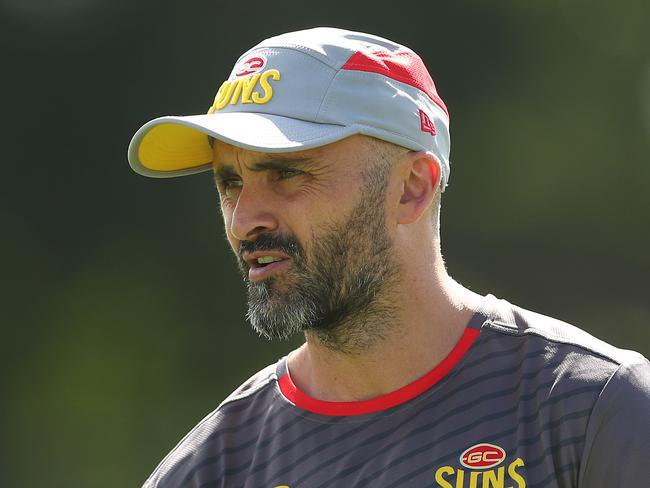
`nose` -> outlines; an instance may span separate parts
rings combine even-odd
[[[257,235],[263,233],[277,230],[278,226],[278,221],[273,210],[273,197],[259,185],[248,184],[242,186],[238,196],[237,202],[231,217],[230,227],[230,231],[233,237],[240,241],[245,240],[254,240]]]

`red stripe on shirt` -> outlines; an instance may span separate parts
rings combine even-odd
[[[460,360],[471,346],[480,333],[479,329],[466,328],[461,338],[447,356],[435,367],[421,378],[391,393],[367,400],[355,402],[334,402],[318,400],[299,390],[292,380],[288,372],[278,380],[279,386],[282,393],[290,402],[303,409],[318,414],[332,416],[344,416],[368,414],[394,407],[409,401],[426,391],[447,375]]]

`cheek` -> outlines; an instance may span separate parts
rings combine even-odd
[[[231,231],[232,211],[225,207],[221,207],[221,213],[223,221],[226,238],[230,245],[235,254],[239,248],[239,241],[232,235]]]
[[[323,183],[308,185],[302,188],[295,201],[287,201],[287,207],[291,212],[294,219],[299,225],[324,224],[328,221],[336,221],[354,205],[359,194],[359,189],[349,177],[342,177],[337,180]]]

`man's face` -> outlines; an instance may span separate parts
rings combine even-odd
[[[388,317],[388,307],[382,298],[388,285],[396,279],[397,270],[386,225],[386,192],[391,169],[385,162],[375,161],[377,154],[367,138],[355,136],[318,149],[275,155],[244,150],[217,141],[215,145],[214,168],[228,240],[235,252],[248,289],[248,317],[255,330],[269,338],[285,338],[298,331],[313,330],[325,339],[342,324],[354,319],[367,325],[374,312]]]

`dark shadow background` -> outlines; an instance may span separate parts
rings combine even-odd
[[[644,0],[615,2],[560,1],[300,2],[249,2],[118,0],[0,0],[3,188],[2,195],[2,330],[3,390],[1,487],[138,487],[175,443],[247,376],[286,353],[292,345],[262,341],[244,324],[244,289],[223,237],[215,192],[209,174],[157,182],[132,173],[126,161],[127,142],[140,125],[158,115],[204,113],[239,55],[264,37],[322,24],[372,32],[405,43],[423,56],[452,114],[452,182],[443,199],[443,248],[451,275],[479,293],[494,293],[519,305],[570,321],[619,346],[650,354],[649,312],[650,232],[650,3]]]

